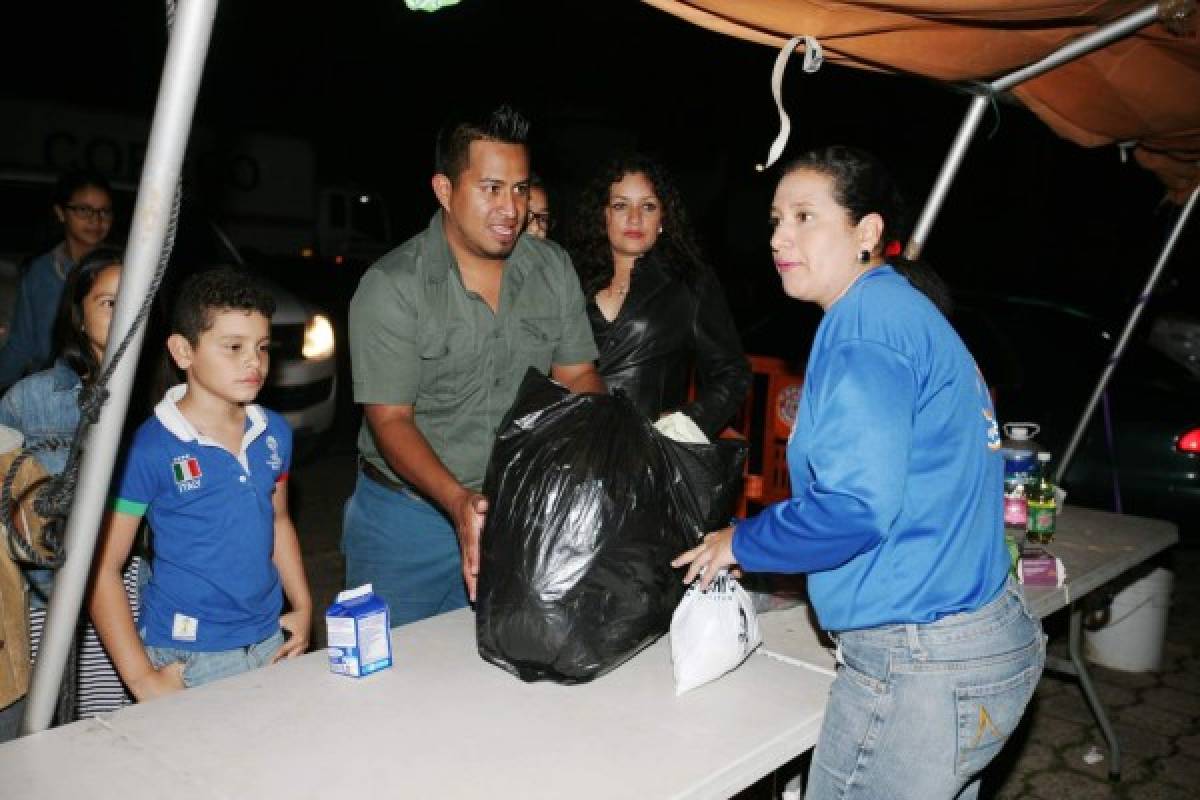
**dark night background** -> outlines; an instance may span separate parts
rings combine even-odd
[[[309,138],[317,144],[318,172],[329,181],[350,179],[383,193],[390,206],[397,243],[425,225],[434,204],[429,187],[433,133],[448,109],[460,101],[496,98],[516,102],[535,122],[534,165],[550,181],[558,211],[567,211],[576,187],[610,148],[637,145],[661,155],[678,175],[692,214],[744,327],[757,315],[784,302],[767,253],[765,220],[771,181],[754,171],[778,130],[768,85],[775,50],[709,33],[633,0],[587,3],[548,0],[470,0],[433,14],[409,11],[400,0],[359,0],[343,3],[301,2],[224,2],[219,8],[197,112],[197,124],[220,130],[264,130]],[[1122,165],[1116,147],[1088,151],[1060,139],[1020,105],[1000,104],[986,117],[924,254],[956,289],[1002,289],[1071,300],[1110,317],[1125,312],[1152,265],[1173,215],[1154,176],[1130,162]],[[120,3],[5,4],[2,96],[148,114],[156,94],[166,40],[162,3],[132,0]],[[969,101],[962,92],[913,78],[873,74],[829,65],[807,76],[794,58],[784,85],[793,125],[789,154],[819,143],[845,142],[873,149],[893,167],[918,209]],[[1185,307],[1177,277],[1196,261],[1195,223],[1172,262],[1159,302]]]

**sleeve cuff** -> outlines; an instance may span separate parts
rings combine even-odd
[[[147,508],[148,504],[117,497],[112,500],[111,509],[116,512],[139,517],[144,516]]]

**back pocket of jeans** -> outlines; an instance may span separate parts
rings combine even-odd
[[[1041,672],[1040,664],[1035,663],[1014,676],[995,683],[956,688],[957,734],[956,773],[962,776],[970,776],[982,770],[1000,750],[1016,728],[1032,695]]]

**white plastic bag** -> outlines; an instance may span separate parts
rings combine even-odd
[[[655,422],[655,428],[664,435],[674,440],[687,443],[706,444],[710,443],[708,439],[692,418],[681,412],[675,411],[662,417]]]
[[[720,677],[740,665],[762,642],[752,598],[733,576],[723,572],[717,576],[706,592],[700,592],[695,584],[689,589],[673,614],[669,635],[677,696]]]

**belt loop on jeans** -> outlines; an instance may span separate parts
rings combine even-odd
[[[391,477],[365,459],[360,455],[358,460],[359,470],[367,478],[378,485],[391,491],[404,494],[413,500],[433,506],[433,501],[406,483],[395,479]]]
[[[841,638],[835,633],[830,632],[830,636],[835,644],[835,650],[834,655],[836,663],[841,666],[845,665],[843,654]]]
[[[395,491],[406,491],[409,487],[403,483],[392,478],[360,455],[358,461],[358,465],[360,470],[365,477],[385,488]]]
[[[924,650],[919,637],[919,625],[912,623],[908,623],[904,625],[907,643],[912,658],[919,661],[923,661],[927,659],[927,655]]]

